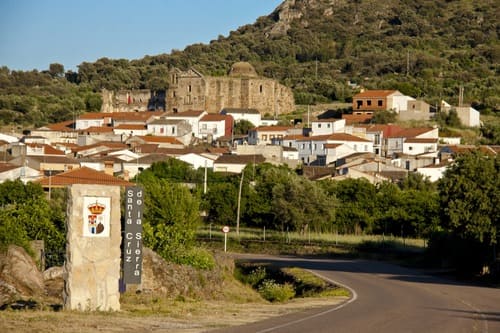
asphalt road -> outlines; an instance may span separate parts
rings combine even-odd
[[[345,286],[351,290],[353,297],[348,301],[340,305],[291,314],[247,325],[216,330],[211,332],[227,333],[231,332],[246,333],[282,332],[287,333],[346,332],[350,333],[361,332],[414,332],[425,333],[429,332],[450,333],[468,332],[500,333],[500,289],[483,287],[470,285],[429,275],[419,271],[381,262],[361,260],[329,260],[290,258],[267,258],[259,257],[259,262],[264,260],[280,264],[305,268],[326,279]]]

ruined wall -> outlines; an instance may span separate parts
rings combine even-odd
[[[264,78],[234,77],[205,77],[196,72],[181,72],[176,70],[174,75],[172,76],[169,90],[167,94],[167,105],[168,111],[175,112],[181,112],[189,110],[205,110],[209,113],[218,113],[225,108],[255,108],[263,115],[268,115],[272,116],[292,112],[295,108],[294,100],[292,91],[287,87],[280,84],[275,80]]]
[[[118,112],[131,112],[165,109],[165,91],[153,91],[145,89],[140,90],[126,90],[114,91],[102,90],[102,97],[103,103],[101,108],[101,112],[109,113]]]

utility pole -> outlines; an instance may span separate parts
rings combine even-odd
[[[242,169],[242,173],[240,182],[238,198],[237,207],[237,214],[236,229],[236,233],[239,237],[239,233],[240,215],[241,195],[242,191],[242,187],[244,175],[244,171]]]
[[[207,192],[207,162],[205,159],[205,163],[204,178],[204,194],[208,193]]]

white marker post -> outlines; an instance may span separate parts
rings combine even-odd
[[[227,250],[227,235],[230,229],[229,226],[224,226],[222,229],[222,230],[224,233],[224,252],[228,251]]]

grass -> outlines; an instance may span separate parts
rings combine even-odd
[[[236,233],[235,227],[228,234],[228,242],[232,244],[244,242],[258,242],[262,248],[271,248],[273,243],[308,246],[333,247],[347,248],[352,250],[364,243],[381,244],[388,243],[394,248],[421,251],[426,247],[426,243],[424,239],[407,238],[379,235],[359,235],[331,233],[314,233],[282,232],[274,230],[269,230],[253,228],[240,228],[238,236]],[[202,227],[198,232],[199,239],[209,243],[223,241],[224,235],[220,227]]]
[[[318,297],[349,297],[350,293],[347,289],[333,284],[326,281],[306,270],[295,267],[277,267],[267,263],[251,262],[243,260],[236,263],[235,275],[237,279],[250,286],[259,292],[263,298],[271,302],[285,302],[293,298]]]

